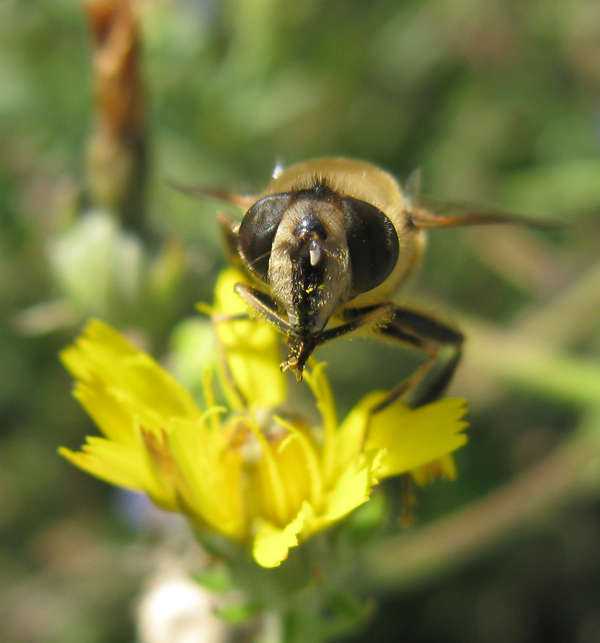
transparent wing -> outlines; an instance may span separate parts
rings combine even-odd
[[[216,188],[208,188],[185,185],[172,181],[168,181],[169,186],[177,191],[195,196],[211,198],[228,203],[240,208],[245,212],[257,201],[257,197],[237,194],[228,190]]]
[[[539,219],[535,217],[507,212],[501,209],[481,204],[459,201],[444,201],[429,197],[418,196],[408,211],[408,215],[415,226],[420,229],[428,229],[440,227],[459,227],[473,225],[502,224],[515,224],[542,229],[554,229],[563,227],[566,223],[553,220]]]

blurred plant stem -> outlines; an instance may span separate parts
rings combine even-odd
[[[497,387],[485,386],[494,380],[579,406],[597,405],[600,400],[600,364],[597,359],[572,354],[569,349],[594,336],[600,311],[600,262],[596,262],[542,306],[537,303],[531,306],[509,326],[503,329],[475,318],[458,319],[467,337],[466,358],[458,374],[457,380],[463,380],[463,386],[472,392],[483,391],[487,396],[497,394]]]
[[[88,180],[91,199],[94,203],[116,213],[124,225],[130,229],[140,232],[144,230],[145,189],[147,170],[147,134],[144,114],[145,100],[140,71],[140,41],[138,23],[134,5],[131,0],[88,0],[85,5],[94,41],[94,53],[93,58],[96,106],[95,132],[89,144],[88,157]]]
[[[468,339],[466,369],[473,368],[479,375],[496,377],[508,385],[538,393],[550,398],[577,405],[596,405],[600,403],[600,363],[594,359],[574,356],[548,342],[541,336],[539,340],[529,334],[525,335],[509,329],[503,330],[473,320],[460,322]]]
[[[598,319],[600,314],[600,261],[597,261],[582,274],[576,282],[565,288],[545,306],[527,311],[518,324],[518,330],[523,333],[527,333],[536,338],[555,345],[563,345],[571,343],[580,339],[582,335],[593,333],[597,330]]]
[[[424,528],[416,530],[407,536],[390,538],[371,547],[363,559],[366,586],[375,591],[395,590],[425,582],[434,576],[448,572],[511,534],[539,524],[550,511],[554,511],[575,494],[585,492],[590,483],[597,488],[600,459],[600,406],[590,411],[578,431],[542,462],[497,491],[459,511]]]

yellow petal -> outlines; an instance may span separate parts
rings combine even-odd
[[[310,436],[302,428],[275,416],[275,421],[290,432],[284,444],[282,444],[277,455],[281,458],[281,452],[289,451],[294,452],[301,456],[304,466],[304,476],[307,480],[308,500],[318,513],[320,509],[323,501],[323,481],[317,448]],[[288,489],[296,484],[295,480],[288,478],[284,482],[286,489],[286,493],[289,499]],[[280,469],[283,469],[283,463],[280,463]],[[288,472],[283,471],[284,476]]]
[[[201,518],[207,524],[231,538],[241,540],[247,533],[246,518],[244,510],[241,483],[241,473],[242,461],[239,453],[232,451],[226,451],[221,430],[211,431],[206,413],[202,420],[193,422],[185,419],[174,419],[170,426],[170,450],[182,478],[185,482],[185,495],[183,499],[188,509]]]
[[[351,411],[340,426],[335,437],[336,441],[336,452],[335,461],[337,478],[356,460],[363,450],[365,438],[365,434],[371,418],[371,409],[384,399],[388,393],[384,391],[375,391],[362,398]]]
[[[91,320],[84,329],[83,333],[74,344],[61,351],[61,358],[66,367],[77,380],[86,380],[95,374],[102,362],[102,358],[108,355],[118,356],[121,358],[134,357],[137,350],[117,332],[99,320]]]
[[[368,500],[372,487],[378,483],[377,476],[379,472],[380,464],[385,451],[377,449],[373,449],[362,454],[348,467],[337,481],[334,488],[326,494],[324,511],[309,520],[303,535],[307,535],[323,528],[340,519]]]
[[[456,464],[452,454],[449,454],[415,469],[411,469],[410,474],[417,485],[423,486],[439,478],[445,478],[449,480],[455,480],[457,475]]]
[[[324,434],[323,439],[322,464],[321,468],[324,486],[328,487],[333,481],[335,473],[335,467],[336,453],[338,441],[337,422],[334,397],[324,370],[326,363],[318,363],[313,370],[305,372],[305,380],[311,389],[322,417]]]
[[[266,517],[275,524],[282,526],[287,524],[293,515],[289,502],[289,497],[286,491],[286,476],[282,466],[282,462],[278,455],[276,446],[271,444],[267,439],[256,421],[252,418],[247,424],[256,439],[260,452],[253,465],[247,464],[247,470],[252,483],[256,488],[260,501],[260,514]]]
[[[188,417],[192,419],[199,417],[200,411],[191,396],[175,379],[147,354],[134,347],[116,331],[98,320],[93,320],[86,327],[83,334],[76,342],[61,353],[61,358],[68,369],[79,381],[92,383],[95,388],[100,384],[109,390],[118,391],[119,397],[134,403],[140,413],[151,411],[154,417],[165,419],[172,417]]]
[[[272,568],[280,565],[282,561],[287,559],[289,548],[298,545],[298,535],[302,530],[306,521],[312,514],[312,508],[306,501],[295,518],[283,528],[279,528],[271,523],[264,520],[257,521],[257,529],[253,544],[253,556],[258,564],[267,568]]]
[[[445,399],[413,410],[397,401],[382,411],[372,416],[364,449],[387,449],[387,453],[382,461],[378,476],[385,477],[400,474],[419,467],[447,455],[466,443],[467,437],[461,432],[468,424],[460,419],[466,414],[465,401],[460,399]]]
[[[165,509],[175,511],[176,507],[173,498],[154,476],[142,451],[137,451],[101,438],[88,437],[87,442],[80,452],[73,452],[63,447],[58,452],[73,464],[92,475],[112,484],[130,489],[148,493],[156,504]]]
[[[247,443],[245,449],[246,455],[245,484],[247,508],[252,515],[260,516],[279,527],[283,527],[297,515],[305,500],[309,499],[311,482],[307,464],[307,457],[298,437],[293,434],[283,432],[277,437],[272,437],[269,446],[260,446],[258,439],[255,445]],[[272,451],[269,456],[263,455],[263,448],[268,448]],[[271,466],[276,467],[276,476],[271,473]],[[270,465],[266,458],[273,462]],[[249,446],[255,447],[250,451]]]
[[[227,315],[233,315],[242,314],[247,312],[247,307],[243,299],[235,292],[234,288],[237,283],[248,283],[248,278],[242,271],[230,266],[220,273],[215,287],[214,308],[215,312]]]
[[[457,476],[457,469],[455,459],[451,453],[444,456],[437,461],[437,470],[439,471],[439,475],[449,480],[455,480]]]
[[[134,449],[140,445],[132,415],[122,403],[112,394],[108,392],[101,382],[90,379],[86,383],[78,382],[75,387],[74,392],[75,397],[94,421],[105,437],[115,442]]]
[[[266,408],[279,406],[286,398],[286,380],[279,368],[281,357],[281,344],[280,335],[266,322],[255,319],[228,320],[220,321],[219,316],[229,316],[248,313],[246,303],[234,292],[235,283],[247,282],[245,275],[235,268],[229,268],[220,274],[215,291],[215,303],[213,314],[219,339],[226,352],[229,373],[221,373],[229,403],[238,408],[244,404],[236,394],[231,377],[245,398],[245,402]]]

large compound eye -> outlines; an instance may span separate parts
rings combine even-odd
[[[267,196],[256,203],[248,210],[241,224],[238,237],[238,250],[245,265],[251,273],[264,282],[268,282],[268,272],[271,249],[276,232],[290,199],[290,195],[284,193]]]
[[[352,272],[352,288],[354,294],[359,294],[373,289],[385,281],[397,264],[399,252],[399,244],[398,237],[393,225],[387,216],[376,207],[366,202],[350,197],[342,198],[345,218],[345,225]]]

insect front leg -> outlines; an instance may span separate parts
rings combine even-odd
[[[290,347],[290,355],[282,366],[282,370],[292,370],[300,382],[305,364],[315,348],[365,327],[369,327],[382,322],[392,314],[394,308],[392,304],[380,304],[358,310],[357,316],[346,322],[325,331],[316,336],[309,334],[299,337],[290,337],[289,343]]]
[[[237,283],[234,288],[235,292],[261,317],[275,326],[280,331],[284,334],[290,336],[293,332],[293,328],[279,313],[276,305],[273,299],[267,294],[245,283]]]

